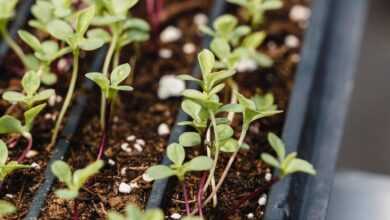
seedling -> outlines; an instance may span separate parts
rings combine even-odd
[[[50,70],[50,66],[53,61],[71,52],[72,51],[70,47],[60,48],[57,42],[52,40],[48,40],[43,42],[41,42],[33,35],[26,31],[20,30],[22,31],[18,31],[19,37],[28,45],[33,49],[34,53],[27,56],[29,65],[28,68],[34,70],[38,72],[37,74],[41,77],[42,82],[47,85],[52,85],[57,82],[57,78],[56,74],[52,73]]]
[[[6,145],[1,139],[0,142],[0,187],[1,189],[1,184],[6,178],[8,176],[17,170],[22,169],[30,168],[30,166],[28,165],[20,164],[16,161],[11,161],[7,163],[8,157],[8,150]],[[1,211],[2,209],[0,207],[0,217],[1,215]]]
[[[240,49],[242,52],[243,58],[255,60],[257,64],[261,67],[271,67],[273,64],[273,60],[265,54],[257,50],[264,41],[266,37],[266,33],[263,31],[258,31],[260,32],[256,32],[252,33],[244,38]]]
[[[55,195],[60,198],[66,200],[74,200],[73,220],[79,220],[77,205],[77,198],[79,194],[80,189],[85,185],[88,179],[97,174],[104,164],[102,160],[97,160],[83,169],[79,169],[72,173],[70,166],[66,163],[62,161],[55,161],[51,166],[52,173],[59,179],[59,181],[65,184],[67,188],[61,189],[55,191]]]
[[[20,103],[23,105],[25,105],[27,110],[24,113],[24,124],[14,117],[9,115],[5,115],[0,118],[0,134],[6,134],[15,133],[21,135],[28,140],[27,146],[20,157],[19,156],[18,162],[22,162],[24,159],[26,154],[31,150],[33,142],[33,138],[30,132],[33,126],[35,118],[38,116],[41,111],[45,108],[46,104],[41,104],[34,106],[38,103],[47,100],[51,96],[55,94],[53,89],[45,90],[38,92],[40,85],[40,80],[38,75],[35,71],[30,71],[25,74],[22,80],[23,93],[12,91],[8,91],[3,94],[3,99],[4,99],[12,103]]]
[[[28,109],[30,109],[36,104],[40,102],[45,101],[55,94],[55,92],[53,89],[49,89],[38,91],[40,87],[40,80],[39,73],[33,71],[29,71],[23,76],[22,80],[22,84],[23,92],[7,91],[3,94],[2,98],[7,101],[11,103],[19,103],[24,106]]]
[[[10,35],[10,34],[7,28],[9,21],[14,17],[15,13],[15,9],[18,2],[18,0],[0,0],[0,34],[1,36],[7,44],[14,52],[18,57],[20,59],[24,66],[27,66],[27,62],[26,57],[23,51],[13,39]]]
[[[98,36],[90,37],[91,36],[86,37],[84,36],[88,29],[95,15],[95,6],[90,7],[85,9],[78,12],[74,15],[75,19],[75,29],[68,21],[64,20],[57,19],[47,24],[47,29],[50,34],[55,38],[67,44],[71,48],[73,56],[73,69],[71,78],[67,93],[65,99],[54,128],[52,137],[51,142],[48,148],[52,147],[56,141],[61,124],[71,102],[75,88],[76,83],[78,74],[79,64],[79,56],[80,50],[90,51],[100,48],[104,43],[104,39],[97,37]]]
[[[56,19],[67,19],[73,14],[72,1],[70,0],[37,0],[35,4],[32,6],[31,11],[34,17],[35,18],[29,21],[29,25],[41,31],[48,33],[47,25],[52,21]]]
[[[224,14],[226,15],[219,16],[213,23],[213,29],[209,27],[205,26],[201,26],[200,29],[203,32],[214,37],[215,38],[221,38],[228,42],[234,46],[238,46],[240,39],[250,33],[251,31],[250,27],[245,25],[238,25],[238,21],[236,17],[232,15],[228,14]]]
[[[177,143],[173,143],[168,146],[167,151],[167,155],[169,159],[174,163],[168,166],[164,165],[158,165],[150,167],[146,172],[149,176],[155,180],[162,179],[172,176],[176,176],[182,184],[183,192],[185,201],[186,209],[188,216],[191,212],[189,204],[189,200],[186,187],[184,180],[188,172],[195,171],[200,171],[211,170],[213,163],[212,159],[206,156],[198,156],[187,162],[184,162],[185,158],[185,153],[184,146]]]
[[[114,211],[110,211],[108,214],[108,220],[164,220],[164,215],[162,211],[158,209],[153,209],[147,210],[143,213],[137,206],[130,204],[126,206],[124,215],[120,213]]]
[[[138,44],[149,39],[149,34],[150,28],[147,22],[141,19],[132,17],[128,15],[128,11],[138,3],[138,0],[126,0],[122,1],[93,1],[95,6],[100,9],[99,14],[93,19],[93,25],[102,26],[110,30],[108,32],[100,28],[94,29],[88,32],[88,36],[102,38],[106,42],[111,42],[105,58],[102,71],[104,75],[108,76],[111,62],[113,62],[113,68],[117,67],[119,63],[120,55],[122,48],[132,43],[135,43],[136,54],[139,51]],[[105,118],[105,108],[106,104],[103,95],[101,99],[100,118],[101,128],[104,129],[105,125],[104,116]]]
[[[283,5],[283,1],[281,0],[227,0],[228,2],[239,5],[239,6],[243,7],[244,11],[244,17],[248,20],[250,20],[253,27],[256,27],[264,22],[264,16],[265,12],[272,10],[280,9]]]
[[[232,210],[233,211],[239,210],[242,206],[244,204],[248,201],[255,198],[267,191],[275,184],[280,181],[285,177],[294,173],[300,172],[305,173],[311,175],[316,175],[316,172],[313,166],[308,162],[302,159],[297,158],[297,153],[294,152],[287,155],[286,154],[285,144],[283,142],[278,136],[273,133],[269,133],[267,138],[269,143],[272,148],[276,153],[276,158],[272,155],[268,153],[262,153],[261,158],[264,162],[273,167],[279,170],[279,176],[274,176],[263,185],[248,195],[239,200],[235,205]]]
[[[102,73],[92,72],[94,73],[87,73],[86,76],[89,79],[95,82],[99,87],[106,101],[105,112],[105,126],[102,133],[97,160],[101,159],[105,146],[108,141],[108,129],[110,122],[110,117],[112,106],[113,101],[117,95],[118,91],[131,91],[134,89],[130,86],[124,85],[120,85],[129,75],[131,71],[131,68],[129,64],[124,64],[115,68],[110,75],[110,79]]]
[[[272,148],[276,153],[277,157],[276,158],[269,153],[265,153],[261,154],[261,159],[268,164],[273,167],[280,171],[280,178],[284,178],[286,176],[297,172],[301,172],[306,173],[312,175],[316,175],[316,171],[310,163],[304,160],[297,158],[297,152],[290,153],[286,155],[285,145],[281,139],[273,133],[268,133],[268,141]]]
[[[7,201],[3,200],[0,200],[0,219],[1,219],[16,212],[17,210],[15,206],[11,203]]]

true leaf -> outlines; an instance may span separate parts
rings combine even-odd
[[[31,130],[32,126],[34,120],[37,116],[46,106],[46,104],[40,104],[30,109],[24,113],[25,120],[25,124],[29,132]]]
[[[33,50],[38,51],[41,49],[41,44],[39,40],[33,35],[26,31],[22,30],[21,30],[17,32],[19,33],[18,34],[23,41],[30,46]]]
[[[7,101],[12,103],[23,102],[26,100],[26,96],[23,94],[18,92],[12,91],[7,91],[4,93],[3,94],[2,98]]]
[[[101,47],[104,43],[104,41],[102,39],[98,38],[87,38],[80,41],[79,46],[80,48],[86,51],[90,51],[95,50]]]
[[[71,169],[68,164],[62,161],[56,161],[52,164],[51,169],[51,170],[56,177],[62,182],[70,186],[72,185],[72,173]]]
[[[72,28],[69,24],[64,21],[60,20],[55,20],[51,22],[50,22],[47,27],[49,33],[56,38],[61,40],[66,41],[73,36],[74,32]]]
[[[198,61],[201,68],[202,74],[205,75],[209,74],[212,70],[215,64],[215,59],[214,54],[210,51],[206,49],[203,50],[203,51],[199,53],[198,57]]]
[[[80,11],[78,15],[77,14],[76,25],[76,29],[77,33],[83,36],[87,30],[93,18],[94,18],[96,9],[95,6],[91,6],[87,8]]]
[[[169,145],[167,149],[167,155],[168,157],[175,165],[180,166],[181,166],[185,158],[185,151],[182,145],[181,144],[173,143]]]
[[[174,171],[170,168],[166,166],[162,165],[156,165],[158,166],[153,166],[147,169],[146,174],[151,177],[151,178],[155,180],[162,179],[175,175],[175,171]]]
[[[303,172],[312,175],[316,175],[316,172],[314,168],[311,164],[306,161],[301,159],[295,158],[289,163],[284,172],[287,174],[291,174],[297,172]]]
[[[268,164],[272,166],[277,168],[280,167],[280,163],[279,162],[276,158],[271,155],[267,153],[263,153],[262,155],[261,153],[261,159]]]
[[[184,165],[187,170],[194,171],[203,171],[211,169],[213,162],[209,157],[205,156],[200,156],[193,158],[193,159],[186,163]]]
[[[27,94],[28,96],[32,96],[36,93],[40,86],[40,78],[38,74],[34,71],[30,71],[26,73],[22,80],[22,85],[24,90]]]
[[[195,132],[184,132],[184,133],[180,135],[179,139],[179,143],[185,147],[197,146],[198,145],[201,143],[201,138],[199,134]]]
[[[122,64],[114,69],[111,74],[111,79],[110,77],[111,84],[115,86],[118,85],[128,77],[131,71],[131,68],[129,64]]]
[[[276,153],[280,161],[282,161],[285,157],[285,146],[282,140],[277,136],[273,133],[268,133],[268,141]]]
[[[57,197],[68,200],[72,200],[76,198],[77,198],[78,194],[78,191],[75,191],[67,189],[58,189],[60,190],[56,190],[55,193]]]
[[[76,170],[73,175],[73,185],[77,187],[78,189],[82,187],[89,178],[97,174],[104,164],[102,160],[98,160],[94,162],[86,167],[82,169]]]
[[[13,117],[11,116],[5,115],[0,118],[0,134],[17,133],[22,134],[24,131],[24,129],[20,121]]]

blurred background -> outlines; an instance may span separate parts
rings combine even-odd
[[[343,140],[340,151],[337,170],[332,197],[329,207],[329,214],[327,220],[386,220],[390,219],[390,111],[390,5],[390,0],[371,0],[369,7],[369,14],[366,24],[354,90],[348,116]],[[345,34],[349,34],[347,28]]]

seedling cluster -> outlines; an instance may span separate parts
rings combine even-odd
[[[56,120],[48,150],[55,144],[74,95],[81,74],[99,86],[101,96],[100,111],[101,137],[95,161],[84,168],[73,171],[70,165],[62,161],[56,161],[50,165],[52,172],[65,187],[55,191],[55,195],[61,199],[74,201],[73,220],[79,219],[78,206],[79,192],[87,187],[89,181],[104,167],[103,154],[108,143],[111,124],[111,113],[119,101],[118,92],[129,92],[133,90],[134,67],[140,52],[140,44],[150,39],[150,29],[157,33],[164,2],[160,0],[147,0],[147,10],[152,27],[144,20],[133,16],[130,12],[140,0],[85,0],[81,8],[69,0],[37,0],[31,10],[33,17],[28,23],[31,27],[30,31],[18,30],[18,36],[29,47],[28,54],[14,41],[7,30],[8,24],[15,14],[17,0],[0,0],[0,33],[2,38],[12,49],[23,65],[25,71],[19,91],[5,91],[2,96],[10,105],[22,109],[23,116],[10,110],[0,118],[0,134],[10,134],[27,140],[27,145],[16,161],[8,157],[8,148],[4,142],[0,140],[0,184],[16,170],[30,168],[30,165],[23,164],[34,143],[34,123],[44,110],[49,99],[56,95],[54,89],[49,88],[58,82],[59,76],[52,66],[59,60],[71,57],[71,70],[65,98]],[[245,141],[250,127],[255,121],[281,114],[271,93],[257,94],[249,98],[240,93],[240,88],[233,78],[237,73],[237,65],[244,60],[253,60],[261,68],[271,67],[274,61],[260,50],[268,34],[261,29],[267,11],[282,8],[282,0],[226,0],[241,7],[246,23],[241,24],[236,16],[228,14],[221,15],[213,22],[212,27],[202,26],[201,31],[213,38],[209,49],[204,49],[197,55],[201,73],[200,78],[188,75],[179,75],[180,79],[194,82],[199,88],[184,90],[181,108],[188,116],[188,120],[177,123],[182,126],[187,126],[188,130],[180,135],[179,139],[167,146],[166,153],[172,164],[151,166],[146,171],[147,176],[157,180],[175,176],[181,183],[187,216],[184,220],[199,220],[204,218],[203,207],[212,201],[215,207],[218,201],[218,193],[241,150],[247,150],[251,148]],[[268,142],[276,154],[262,153],[260,159],[281,172],[269,186],[289,175],[298,172],[314,175],[315,170],[310,163],[297,157],[296,153],[287,154],[283,142],[272,132],[268,136]],[[161,210],[148,210],[144,212],[129,203],[123,214],[111,210],[107,216],[109,220],[161,220],[165,217]],[[86,54],[103,47],[108,43],[102,70],[96,72],[80,73],[80,60]],[[196,172],[201,172],[195,207],[191,206],[186,180]],[[15,212],[15,207],[7,201],[0,200],[0,218]],[[121,64],[121,55],[124,48],[130,46],[135,53],[130,63]],[[221,175],[216,175],[217,166],[221,164],[221,154],[228,154],[230,158],[225,166]],[[196,150],[199,154],[188,153],[189,149]],[[232,126],[235,120],[242,123],[238,126]]]

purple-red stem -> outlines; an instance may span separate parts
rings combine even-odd
[[[201,178],[199,186],[198,196],[197,201],[198,199],[198,205],[199,215],[202,219],[203,217],[203,209],[202,211],[203,203],[202,205],[203,201],[203,195],[204,191],[203,190],[206,179],[208,175],[208,173],[206,172],[204,172]]]
[[[13,148],[19,143],[20,137],[21,136],[16,136],[18,137],[13,137],[7,144],[7,145],[9,148]]]
[[[26,136],[28,142],[27,145],[27,146],[23,152],[22,153],[17,160],[18,163],[22,163],[24,160],[28,152],[31,150],[33,141],[32,137],[31,136],[27,138]]]
[[[106,104],[105,119],[105,125],[103,129],[102,130],[101,139],[100,141],[98,153],[97,160],[99,160],[102,158],[104,151],[105,148],[108,142],[108,137],[109,139],[108,132],[108,128],[110,127],[110,123],[111,105],[111,101],[107,101]]]
[[[146,5],[147,9],[147,13],[152,27],[154,33],[156,33],[159,31],[160,25],[160,15],[163,9],[164,5],[164,0],[147,0]]]
[[[191,211],[189,201],[187,190],[186,185],[184,180],[182,183],[182,187],[184,198],[186,210],[187,215],[189,216],[191,213]]]
[[[78,207],[78,205],[77,200],[74,200],[73,213],[72,220],[79,220]]]

